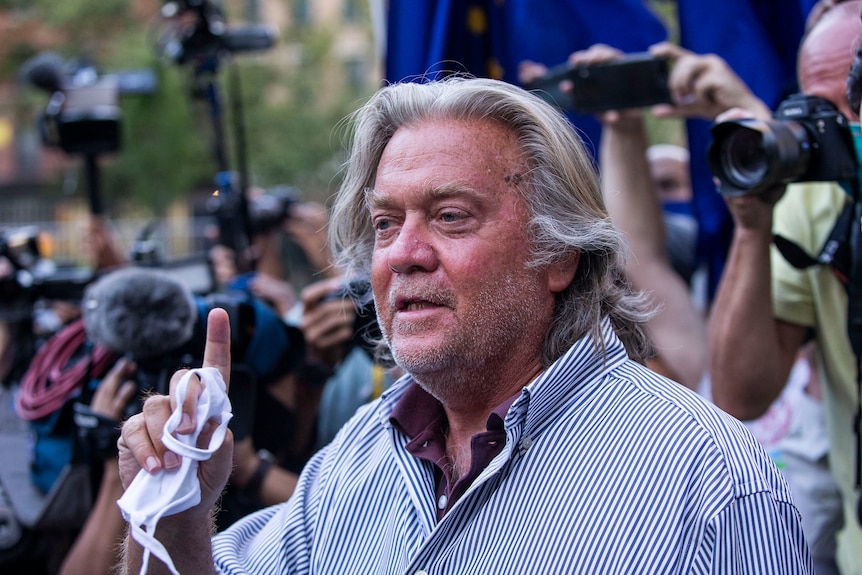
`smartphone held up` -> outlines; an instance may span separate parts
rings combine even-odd
[[[612,110],[648,107],[655,105],[672,103],[668,83],[669,63],[667,58],[656,57],[648,53],[630,53],[620,59],[599,64],[583,65],[564,64],[553,67],[544,75],[523,86],[556,106],[582,114],[592,114]],[[571,84],[571,91],[561,91],[560,83],[568,80]]]

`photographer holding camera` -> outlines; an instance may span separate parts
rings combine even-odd
[[[731,250],[711,314],[710,339],[712,391],[716,404],[743,420],[761,415],[782,391],[801,345],[814,336],[818,349],[818,369],[822,378],[830,449],[830,467],[842,493],[845,524],[838,540],[838,563],[842,573],[862,573],[862,534],[858,506],[860,451],[858,421],[853,421],[859,402],[855,356],[847,332],[849,298],[843,283],[826,264],[797,269],[773,245],[773,234],[783,237],[811,255],[820,253],[844,208],[854,203],[840,182],[822,182],[817,170],[847,156],[845,142],[826,139],[837,122],[859,122],[858,109],[851,108],[846,93],[847,76],[862,30],[862,3],[856,0],[842,3],[820,3],[799,49],[798,66],[799,85],[806,98],[795,97],[796,105],[778,114],[788,129],[796,127],[786,116],[800,113],[799,124],[812,124],[825,133],[822,151],[810,146],[811,155],[823,154],[814,166],[805,166],[805,155],[784,167],[791,175],[753,192],[729,188],[735,175],[754,180],[770,173],[774,165],[760,171],[757,153],[776,151],[766,146],[743,147],[737,157],[745,169],[732,173],[717,173],[736,225]],[[753,111],[738,110],[721,118],[751,116]],[[834,112],[809,96],[818,97],[834,105],[840,114]],[[858,197],[858,180],[853,176],[850,193]],[[781,138],[782,146],[801,137]],[[805,176],[805,167],[814,169],[814,175]],[[740,132],[740,144],[751,133]],[[790,148],[779,148],[782,159]],[[758,120],[769,121],[762,113]]]
[[[642,110],[637,108],[603,110],[596,115],[603,125],[599,160],[603,197],[612,220],[627,236],[630,255],[626,261],[626,275],[635,288],[647,292],[660,310],[649,320],[648,327],[656,348],[656,354],[648,360],[648,366],[696,391],[705,371],[706,359],[706,333],[704,317],[694,304],[683,270],[671,259],[666,235],[669,231],[669,220],[664,212],[660,196],[660,179],[673,179],[680,188],[690,185],[687,159],[682,166],[681,174],[657,174],[658,164],[649,160],[647,135]],[[581,67],[600,66],[623,59],[626,55],[618,49],[604,44],[598,44],[569,55],[568,65]],[[523,62],[520,67],[520,80],[527,85],[548,72],[544,66],[531,62]],[[573,79],[560,86],[563,92],[570,90]],[[689,197],[692,190],[688,186],[686,193]]]

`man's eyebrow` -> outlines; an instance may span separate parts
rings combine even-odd
[[[460,196],[468,196],[475,195],[475,191],[468,186],[456,183],[447,183],[422,189],[418,193],[421,199],[435,201]],[[381,209],[389,207],[394,203],[388,195],[378,193],[372,186],[365,188],[365,202],[368,207],[374,209]]]
[[[366,206],[370,209],[383,208],[392,203],[386,197],[381,195],[372,187],[366,187],[364,190],[364,198]]]

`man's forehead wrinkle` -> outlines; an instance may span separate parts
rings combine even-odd
[[[413,190],[412,194],[416,197],[421,199],[436,200],[442,199],[472,192],[474,187],[465,183],[448,181],[440,183],[435,183],[429,180]],[[366,202],[372,208],[376,207],[380,208],[389,206],[395,203],[394,200],[390,194],[380,193],[377,189],[369,187],[365,190]]]

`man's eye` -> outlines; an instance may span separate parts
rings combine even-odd
[[[378,231],[384,231],[391,227],[391,221],[383,218],[379,218],[374,221],[374,229]]]
[[[464,215],[458,212],[452,211],[448,211],[440,214],[440,219],[445,222],[450,223],[459,221],[463,219]]]

